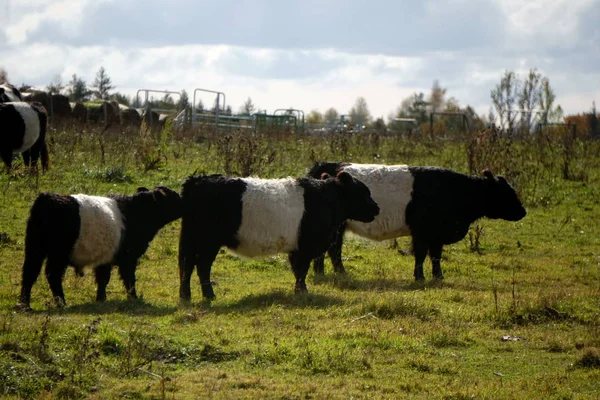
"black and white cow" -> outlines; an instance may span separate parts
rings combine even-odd
[[[21,102],[10,102],[6,103],[0,103],[0,157],[9,170],[12,166],[13,153],[23,153],[24,165],[36,167],[38,158],[41,156],[42,166],[44,170],[48,170],[49,164],[48,150],[46,142],[47,114],[45,108],[38,102],[29,103]]]
[[[512,221],[517,221],[525,217],[526,211],[512,186],[501,176],[494,177],[491,172],[485,170],[482,177],[470,176],[446,169],[434,167],[418,167],[403,165],[376,165],[326,162],[315,164],[309,172],[309,176],[318,177],[323,173],[334,174],[341,171],[348,172],[368,185],[381,210],[379,216],[371,223],[365,223],[350,221],[343,225],[328,251],[336,272],[344,272],[341,256],[343,234],[346,229],[360,236],[375,240],[383,240],[412,235],[413,248],[415,259],[414,276],[416,280],[424,280],[423,264],[428,253],[432,261],[433,276],[438,279],[443,279],[443,272],[440,264],[443,245],[456,243],[465,237],[471,224],[482,217]],[[314,261],[315,272],[322,274],[324,269],[324,254]]]
[[[372,221],[379,212],[379,206],[373,201],[367,186],[347,173],[343,172],[323,180],[309,178],[291,179],[230,178],[221,175],[193,176],[184,182],[182,191],[183,209],[179,255],[180,283],[180,298],[188,302],[191,298],[190,279],[195,267],[199,276],[203,296],[210,299],[215,296],[210,278],[212,265],[221,246],[226,246],[235,253],[247,257],[265,256],[280,253],[287,253],[296,279],[295,292],[307,292],[305,278],[312,259],[325,251],[334,238],[339,226],[347,219],[368,222]]]
[[[40,194],[32,205],[26,231],[25,248],[25,258],[22,273],[22,287],[19,301],[21,308],[29,309],[31,290],[40,273],[44,260],[47,258],[45,272],[50,287],[58,307],[66,304],[62,285],[62,281],[68,266],[74,266],[78,275],[82,276],[84,267],[93,266],[97,285],[97,301],[104,301],[106,297],[106,288],[110,279],[112,265],[117,265],[129,299],[136,299],[135,280],[135,272],[139,258],[144,254],[153,238],[162,227],[181,217],[181,199],[178,193],[166,187],[159,186],[152,190],[141,188],[133,196],[121,195],[112,195],[108,197],[83,195],[62,195],[46,193]]]
[[[11,102],[18,102],[22,101],[22,96],[20,92],[17,88],[10,84],[5,83],[0,85],[0,103]]]

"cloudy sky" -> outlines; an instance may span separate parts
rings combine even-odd
[[[417,91],[428,92],[435,78],[463,105],[473,105],[480,114],[487,114],[490,105],[489,94],[507,68],[523,75],[533,67],[549,78],[559,102],[568,114],[590,110],[592,101],[600,101],[600,0],[345,0],[306,0],[293,2],[285,0],[172,0],[168,2],[151,0],[0,0],[0,66],[6,70],[12,83],[44,87],[58,74],[66,83],[74,73],[91,83],[99,67],[103,65],[118,91],[133,94],[139,89],[150,89],[194,92],[195,87],[225,92],[227,101],[236,111],[248,96],[261,108],[271,112],[278,108],[294,107],[305,110],[335,108],[346,114],[358,96],[365,97],[373,115],[386,117],[408,96]],[[204,95],[203,102],[210,104],[214,98]]]

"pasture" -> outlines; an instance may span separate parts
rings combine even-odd
[[[253,136],[245,133],[173,134],[168,127],[155,135],[74,127],[48,129],[51,170],[36,177],[26,173],[20,160],[14,173],[0,177],[0,397],[17,398],[229,399],[234,398],[313,399],[381,398],[452,399],[489,398],[598,398],[600,394],[600,142],[572,138],[555,131],[519,140],[490,136],[478,138],[415,138],[364,133],[350,135],[306,136],[275,133]],[[30,205],[40,191],[97,195],[134,192],[138,186],[164,185],[179,191],[185,178],[195,172],[270,177],[303,176],[315,161],[434,165],[466,173],[486,168],[506,177],[518,190],[529,214],[519,222],[479,220],[463,241],[443,248],[444,282],[431,281],[431,261],[425,261],[425,283],[414,283],[410,238],[376,243],[348,236],[342,252],[348,275],[335,275],[327,258],[324,276],[315,276],[311,268],[307,280],[309,294],[294,295],[294,280],[286,255],[257,259],[240,259],[221,249],[212,269],[216,300],[203,303],[197,275],[192,276],[192,305],[180,305],[177,261],[179,220],[166,226],[156,237],[137,268],[137,300],[129,300],[115,270],[103,304],[95,303],[96,286],[90,270],[80,279],[70,267],[64,280],[67,308],[56,309],[43,273],[32,290],[32,313],[14,312],[20,288],[25,228]]]

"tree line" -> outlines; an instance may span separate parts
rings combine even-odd
[[[434,80],[429,93],[416,92],[401,101],[394,112],[387,116],[387,121],[382,117],[374,118],[364,97],[358,97],[347,114],[341,114],[336,108],[332,107],[323,112],[313,108],[306,116],[306,122],[310,124],[334,126],[341,123],[360,128],[404,130],[406,122],[412,122],[416,128],[433,120],[447,130],[462,129],[466,119],[473,130],[493,125],[508,132],[523,131],[531,131],[540,126],[565,122],[578,125],[582,129],[600,135],[600,130],[595,105],[590,112],[564,118],[562,107],[555,103],[556,96],[550,84],[549,78],[542,75],[536,68],[532,68],[523,79],[511,69],[505,71],[500,81],[490,92],[491,105],[488,115],[478,115],[473,107],[469,105],[461,106],[459,100],[448,94],[448,89],[441,86],[438,80]],[[56,75],[46,87],[46,91],[56,94],[65,94],[72,102],[83,102],[95,100],[114,100],[121,104],[133,107],[143,107],[142,99],[115,91],[115,86],[102,65],[97,72],[94,80],[89,87],[85,80],[74,74],[69,82],[63,84],[60,75]],[[152,108],[176,108],[180,110],[192,105],[187,91],[182,90],[179,99],[174,99],[172,95],[166,94],[158,98],[152,97],[148,100]],[[261,111],[249,96],[238,110],[238,115],[251,115]],[[197,112],[216,112],[216,98],[211,107],[206,107],[201,99],[195,105]],[[229,105],[224,108],[220,104],[219,112],[226,115],[233,115],[233,110]],[[6,71],[0,67],[0,83],[9,80]],[[26,91],[31,86],[23,85],[22,89]]]

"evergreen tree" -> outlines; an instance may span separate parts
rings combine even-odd
[[[110,97],[111,99],[116,101],[117,103],[122,104],[127,106],[131,106],[132,102],[129,96],[126,95],[119,92],[114,92]]]
[[[94,82],[92,86],[94,96],[98,99],[108,99],[110,90],[114,89],[114,87],[111,83],[111,80],[106,73],[105,69],[101,66],[96,75]]]
[[[82,78],[78,78],[76,74],[73,74],[67,90],[68,92],[69,99],[74,102],[81,102],[88,101],[92,93],[87,87],[86,83]]]
[[[182,110],[189,106],[189,97],[185,89],[182,89],[180,99],[178,106],[178,110]]]

